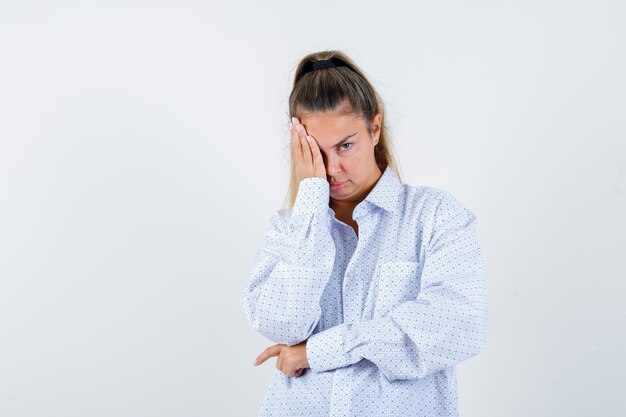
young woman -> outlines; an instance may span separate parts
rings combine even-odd
[[[240,295],[243,308],[250,326],[275,343],[256,357],[255,366],[275,356],[277,367],[261,407],[260,416],[458,416],[455,365],[478,354],[485,346],[487,324],[487,295],[483,264],[475,232],[476,216],[449,192],[433,187],[404,184],[399,180],[386,130],[382,102],[369,81],[355,63],[341,51],[325,51],[307,55],[298,64],[288,109],[292,118],[290,206],[273,213],[252,265],[250,282]]]

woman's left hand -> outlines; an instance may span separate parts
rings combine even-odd
[[[307,340],[293,346],[289,346],[284,344],[276,344],[269,347],[262,352],[256,359],[255,366],[259,365],[272,356],[278,356],[276,363],[276,368],[280,370],[289,377],[300,376],[304,371],[304,369],[310,367],[306,355],[306,346]]]

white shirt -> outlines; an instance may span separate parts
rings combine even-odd
[[[486,281],[480,251],[475,232],[476,216],[457,199],[440,188],[401,184],[393,170],[388,166],[367,197],[354,208],[353,218],[358,224],[358,238],[353,228],[337,219],[329,205],[329,182],[321,177],[305,178],[300,183],[294,206],[273,213],[252,264],[250,282],[241,294],[242,306],[251,327],[275,343],[294,345],[307,339],[306,352],[310,366],[298,377],[289,377],[277,369],[272,378],[258,416],[360,416],[458,416],[455,365],[479,353],[485,345],[488,313]]]

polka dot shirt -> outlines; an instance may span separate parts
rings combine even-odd
[[[354,208],[353,219],[358,223],[358,236],[352,227],[336,218],[329,204],[329,184],[325,178],[305,178],[300,183],[294,206],[273,213],[252,264],[250,281],[241,293],[241,303],[250,326],[273,342],[292,346],[307,339],[306,352],[309,365],[300,376],[289,377],[277,369],[270,382],[259,413],[259,417],[386,416],[458,416],[455,365],[478,354],[485,346],[488,312],[486,283],[479,245],[476,238],[476,216],[457,199],[442,189],[400,183],[394,171],[388,166],[367,197]]]

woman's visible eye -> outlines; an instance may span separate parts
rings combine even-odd
[[[345,145],[351,145],[350,148],[342,148],[342,150],[347,150],[351,148],[352,147],[352,143],[345,143],[339,146],[341,147]]]

